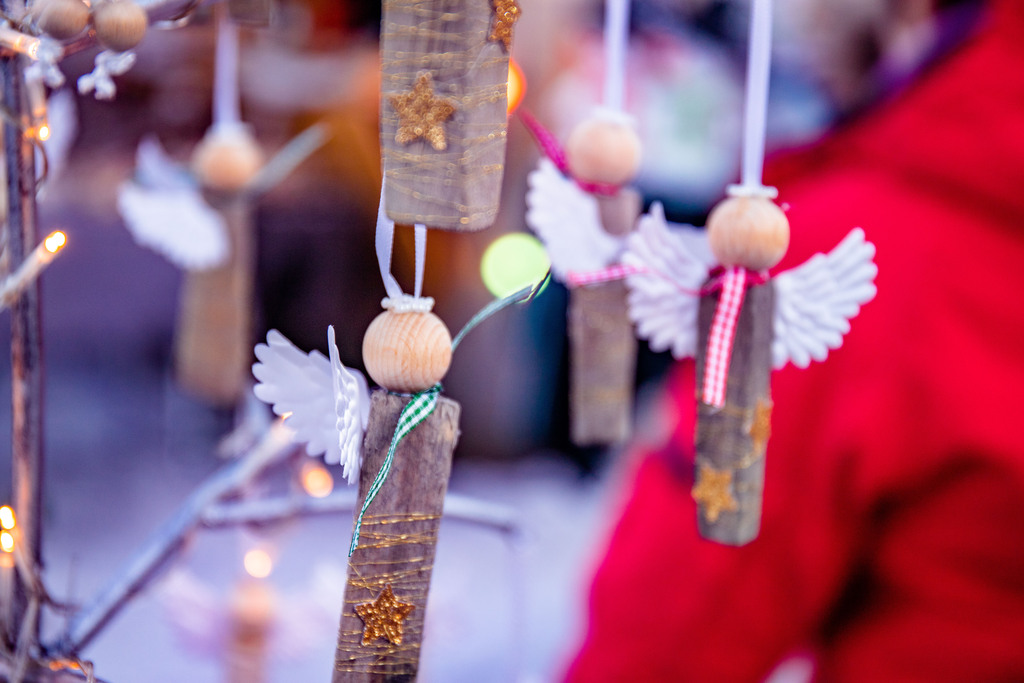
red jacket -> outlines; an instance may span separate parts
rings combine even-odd
[[[678,423],[668,444],[641,459],[630,499],[593,584],[589,635],[567,678],[575,682],[711,681],[719,683],[760,681],[785,654],[805,648],[815,655],[818,680],[830,682],[1024,681],[1024,324],[1024,2],[997,3],[983,31],[900,96],[821,146],[775,167],[781,202],[789,204],[793,241],[783,269],[830,248],[857,224],[877,246],[878,295],[853,322],[842,348],[805,371],[789,367],[773,374],[774,419],[768,455],[761,537],[742,549],[699,540],[691,496],[694,392],[691,364],[680,364],[669,385]]]

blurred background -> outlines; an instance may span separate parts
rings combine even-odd
[[[46,438],[45,560],[50,588],[75,603],[92,596],[202,479],[224,463],[217,446],[246,412],[213,407],[177,388],[173,376],[173,345],[182,273],[160,256],[135,244],[116,213],[116,187],[132,175],[139,138],[152,133],[183,163],[210,124],[214,34],[210,11],[200,8],[186,28],[149,32],[112,103],[75,95],[75,113],[59,123],[78,128],[63,167],[54,170],[40,202],[41,232],[64,229],[70,245],[42,280],[46,370]],[[513,308],[483,325],[460,348],[444,388],[464,408],[451,490],[511,507],[524,533],[512,541],[494,532],[449,521],[442,530],[424,648],[422,681],[544,681],[557,680],[581,635],[588,578],[616,511],[622,451],[572,448],[567,438],[566,290],[553,283],[529,306]],[[254,344],[275,327],[302,348],[326,351],[325,328],[335,324],[343,363],[361,369],[361,339],[384,294],[373,250],[373,229],[380,187],[377,36],[380,14],[377,3],[329,0],[277,0],[272,28],[242,30],[242,115],[268,154],[313,122],[326,122],[331,141],[259,202]],[[247,549],[267,547],[275,566],[268,582],[278,597],[267,672],[270,681],[326,680],[330,670],[351,521],[344,516],[299,521],[267,531],[210,532],[199,537],[173,573],[129,606],[86,652],[102,678],[113,681],[224,681],[224,629]],[[647,201],[662,200],[672,220],[702,224],[706,210],[738,176],[748,4],[740,0],[635,0],[633,8],[626,108],[635,116],[645,145],[638,186]],[[930,0],[781,0],[776,3],[776,35],[768,125],[770,151],[807,145],[903,85],[970,33],[979,3]],[[600,98],[602,3],[589,0],[523,0],[512,53],[528,82],[522,105],[562,140]],[[436,311],[455,331],[492,297],[481,280],[482,253],[503,233],[524,231],[526,177],[540,155],[526,128],[512,117],[501,215],[492,229],[473,234],[430,233],[424,293],[437,299]],[[637,440],[657,441],[664,425],[655,396],[670,358],[642,349],[638,372]],[[412,230],[398,228],[394,272],[407,289],[412,281]],[[93,67],[91,51],[63,63],[70,82]],[[0,470],[0,491],[10,492],[10,473]],[[0,385],[8,385],[9,367],[0,363]],[[200,613],[213,636],[192,624]],[[0,411],[9,415],[9,397],[3,392]]]

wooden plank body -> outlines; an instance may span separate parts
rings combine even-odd
[[[501,40],[490,40],[495,23],[495,6],[488,0],[384,0],[381,33],[381,142],[385,180],[385,206],[388,217],[400,224],[422,223],[429,227],[460,231],[474,231],[491,226],[497,213],[505,158],[507,115],[508,54]],[[411,91],[421,74],[430,74],[434,93],[452,104],[456,111],[442,124],[447,148],[439,150],[423,137],[404,144],[396,140],[401,120],[391,98]]]
[[[626,288],[624,282],[609,282],[570,290],[568,318],[571,362],[570,385],[571,435],[573,443],[580,446],[623,443],[631,434],[633,391],[637,345],[626,303]]]
[[[247,577],[236,587],[229,600],[230,626],[225,665],[227,683],[267,683],[268,678],[267,671],[270,632],[274,616],[274,602],[269,586]]]
[[[618,281],[570,289],[568,316],[568,331],[570,342],[570,436],[575,445],[584,446],[622,443],[628,439],[632,430],[637,343],[626,301],[627,290],[623,281]],[[640,194],[632,188],[623,188],[616,196],[597,198],[604,227],[610,234],[623,235],[633,230],[641,208]]]
[[[696,477],[695,496],[698,500],[698,525],[702,537],[729,545],[743,545],[753,540],[759,533],[764,479],[765,457],[771,409],[770,389],[772,326],[775,287],[770,282],[747,289],[737,324],[727,383],[725,406],[720,409],[701,403],[699,394],[705,371],[706,345],[719,293],[702,295],[699,312],[699,343],[697,357],[698,416],[696,434]],[[727,504],[707,505],[696,492],[703,478],[710,479],[725,472],[729,481],[722,489]]]
[[[450,472],[452,455],[458,438],[459,404],[442,396],[432,414],[399,443],[390,474],[364,516],[359,545],[349,560],[348,580],[343,604],[332,683],[353,683],[414,681],[417,674],[423,627],[438,530]],[[377,389],[372,394],[370,420],[365,439],[358,501],[364,499],[385,458],[401,412],[410,399]],[[364,621],[356,612],[357,606],[373,602],[390,585],[397,600],[415,607],[402,622],[402,644],[395,644],[381,637],[364,646]]]
[[[255,254],[251,206],[242,200],[231,200],[218,207],[228,227],[231,250],[228,262],[210,270],[186,273],[182,292],[176,339],[176,371],[179,383],[188,391],[216,405],[228,407],[234,405],[248,385],[253,343],[252,325]]]
[[[270,25],[273,7],[272,0],[228,0],[227,4],[231,20],[237,23],[257,27],[265,27]]]

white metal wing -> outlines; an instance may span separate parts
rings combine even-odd
[[[357,371],[346,368],[337,360],[335,366],[317,350],[305,354],[275,329],[267,334],[267,344],[257,344],[254,350],[259,362],[253,365],[253,373],[259,383],[253,388],[257,398],[271,405],[277,415],[288,415],[287,424],[295,433],[296,440],[306,442],[306,452],[313,456],[323,454],[328,464],[341,464],[343,456],[350,457],[353,448],[359,450],[369,410],[368,392],[365,381]],[[335,395],[335,373],[338,373],[339,393]],[[345,425],[345,432],[339,432],[339,425]],[[353,481],[349,467],[345,474]],[[332,348],[331,355],[336,357],[336,349]]]
[[[118,208],[128,228],[137,242],[162,254],[177,266],[191,270],[203,270],[221,265],[230,253],[227,230],[222,217],[205,202],[196,184],[185,170],[168,157],[155,137],[149,136],[140,141],[137,153],[136,179],[121,184],[118,193]]]
[[[641,217],[636,231],[630,235],[621,263],[636,270],[627,276],[629,314],[636,326],[638,337],[648,340],[652,351],[670,350],[676,359],[694,356],[697,349],[699,290],[707,278],[709,267],[714,263],[703,231],[690,226],[676,225],[669,227],[660,203],[654,202],[649,213]]]
[[[858,314],[861,306],[875,297],[876,289],[874,284],[877,268],[873,261],[875,246],[867,241],[861,228],[855,228],[828,254],[817,254],[801,265],[774,277],[776,292],[772,354],[774,367],[779,370],[790,360],[797,367],[806,368],[812,360],[823,361],[830,350],[840,348],[844,334],[850,330],[849,320]]]
[[[527,205],[526,222],[546,246],[551,262],[552,272],[558,281],[566,282],[569,272],[582,272],[602,269],[616,262],[624,247],[624,239],[610,234],[603,229],[596,200],[577,186],[573,180],[564,176],[549,159],[544,158],[528,178],[529,187],[526,197]]]

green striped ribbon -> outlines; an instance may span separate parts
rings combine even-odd
[[[414,395],[402,411],[386,457],[367,494],[356,521],[349,552],[349,558],[353,554],[358,544],[364,514],[382,487],[390,472],[397,447],[401,440],[426,419],[435,409],[441,389],[441,384],[439,383]],[[526,287],[506,297],[493,301],[470,319],[454,339],[452,345],[453,353],[469,331],[496,313],[513,304],[530,302],[544,287],[550,278],[549,272],[541,282]]]
[[[358,544],[364,514],[376,496],[390,472],[397,447],[401,440],[428,417],[436,407],[442,384],[438,383],[431,387],[414,395],[410,401],[401,411],[396,429],[391,441],[387,455],[366,496],[355,524],[349,552],[349,558],[353,554]]]

